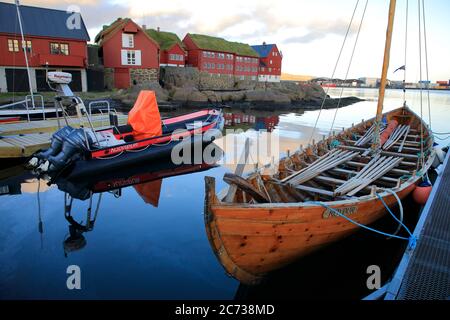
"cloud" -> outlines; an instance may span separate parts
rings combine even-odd
[[[337,20],[330,23],[321,21],[313,23],[313,24],[306,26],[307,32],[300,36],[288,37],[283,40],[283,43],[301,43],[303,44],[312,42],[318,40],[322,39],[329,35],[345,35],[348,28],[348,22],[341,20]],[[350,33],[351,34],[356,31],[357,27],[353,22]]]

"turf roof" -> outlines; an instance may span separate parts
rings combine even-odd
[[[222,38],[196,34],[188,34],[197,47],[204,50],[209,50],[227,52],[233,53],[244,56],[259,57],[258,53],[249,45],[247,44],[236,42],[231,42],[226,40]]]

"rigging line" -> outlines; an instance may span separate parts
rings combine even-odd
[[[334,78],[336,71],[346,43],[346,41],[350,32],[351,26],[353,24],[353,20],[355,16],[356,11],[359,5],[359,0],[357,0],[355,6],[350,22],[347,28],[345,36],[341,47],[338,56],[331,78],[332,79]],[[312,140],[320,117],[327,98],[328,97],[329,87],[327,87],[324,98],[321,105],[316,121],[309,140],[310,144]]]
[[[40,239],[41,249],[43,249],[43,225],[41,211],[40,191],[40,179],[37,179],[37,195],[38,213],[38,230],[40,234]]]
[[[424,162],[423,138],[424,134],[423,129],[423,103],[422,70],[422,34],[421,7],[421,0],[418,0],[418,4],[419,32],[419,68],[420,86],[419,84],[420,92],[420,115],[421,119],[420,123],[421,139],[421,154],[422,166],[424,165],[425,161]]]
[[[406,17],[405,36],[405,43],[404,62],[404,66],[405,66],[404,70],[403,89],[403,94],[404,106],[406,106],[406,81],[407,69],[406,64],[407,66],[407,59],[408,39],[408,32],[409,12],[409,0],[406,0]]]
[[[345,77],[345,82],[348,78],[348,76],[353,60],[354,56],[358,42],[360,34],[365,16],[368,3],[369,0],[366,0],[366,1],[362,16],[358,29],[357,34],[348,66]],[[332,133],[334,126],[337,114],[340,107],[342,96],[344,91],[344,87],[342,87],[341,90],[337,106],[335,112],[330,131],[330,135]]]
[[[427,104],[428,108],[429,124],[430,129],[432,128],[431,113],[430,93],[429,76],[428,52],[427,41],[426,21],[425,6],[425,0],[422,0],[422,8],[424,36],[424,40],[425,58],[426,67],[427,87]]]

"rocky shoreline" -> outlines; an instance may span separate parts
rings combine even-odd
[[[216,76],[201,72],[194,68],[167,68],[162,71],[160,83],[150,83],[146,85],[136,86],[128,90],[120,90],[115,93],[112,98],[120,101],[126,109],[132,106],[141,90],[152,90],[156,92],[158,102],[162,109],[187,108],[201,108],[213,105],[223,105],[246,110],[265,110],[269,111],[280,110],[291,110],[300,109],[312,110],[320,108],[326,95],[322,87],[316,84],[304,83],[299,84],[287,81],[277,83],[242,80],[226,76]],[[356,97],[345,97],[340,100],[327,97],[323,108],[336,108],[338,104],[343,107],[363,100]]]

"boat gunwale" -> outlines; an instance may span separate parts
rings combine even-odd
[[[230,203],[224,202],[216,194],[217,202],[210,205],[213,207],[219,207],[221,206],[225,208],[234,207],[238,207],[247,209],[256,208],[281,208],[304,207],[319,207],[321,206],[311,202],[272,203],[256,203],[252,204],[246,203]],[[379,198],[375,195],[364,195],[366,196],[355,197],[340,200],[328,201],[315,201],[330,206],[348,205],[356,202],[360,203],[370,201]],[[434,142],[434,137],[429,131],[428,125],[412,110],[407,106],[403,106],[382,114],[387,115],[395,113],[403,109],[408,111],[417,119],[421,122],[424,128],[432,138],[429,144],[432,146]],[[400,187],[386,188],[377,188],[380,189],[388,189],[398,193],[409,187],[413,184],[415,184],[423,177],[420,175],[412,175],[409,179],[402,183]],[[427,160],[421,169],[424,173],[428,171],[434,161],[435,156],[435,152],[432,148]],[[374,117],[360,123],[354,127],[350,127],[339,133],[336,137],[342,136],[352,129],[370,121],[375,121],[376,117]],[[260,171],[258,170],[247,173],[244,178],[247,179],[258,173]],[[377,193],[383,198],[391,194],[387,191],[383,191],[382,193]],[[281,158],[279,162],[288,158],[290,158],[287,156]],[[228,187],[219,192],[221,195]],[[270,164],[263,166],[267,168]]]

